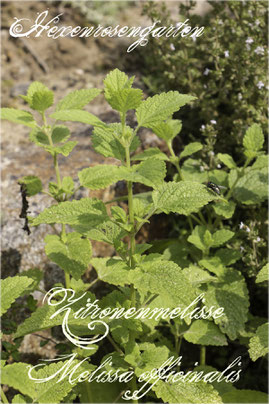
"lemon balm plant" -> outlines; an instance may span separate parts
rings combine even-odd
[[[224,347],[231,341],[239,341],[249,349],[253,362],[267,353],[265,333],[267,329],[263,318],[250,316],[248,291],[244,276],[233,266],[242,256],[228,244],[235,234],[227,227],[226,220],[232,217],[237,203],[258,203],[265,199],[264,184],[265,157],[262,151],[263,135],[258,125],[251,126],[244,138],[245,163],[239,168],[229,155],[218,155],[228,170],[212,170],[203,175],[190,157],[204,147],[198,142],[189,143],[178,157],[173,150],[173,140],[181,130],[181,122],[172,118],[173,114],[186,104],[195,100],[192,96],[172,91],[143,99],[142,90],[133,88],[133,79],[117,69],[109,73],[104,81],[104,97],[119,116],[118,122],[107,124],[83,108],[102,92],[98,89],[78,90],[70,93],[56,105],[53,113],[48,116],[47,111],[53,104],[53,92],[39,82],[32,82],[24,99],[33,112],[8,108],[2,108],[2,118],[30,127],[30,140],[52,155],[56,181],[45,184],[35,176],[25,176],[19,181],[25,196],[30,197],[42,191],[52,198],[53,204],[34,218],[26,217],[26,226],[51,225],[57,234],[45,236],[45,251],[49,259],[63,269],[66,278],[61,292],[54,295],[52,290],[47,296],[53,304],[34,308],[31,316],[18,326],[13,336],[16,343],[25,335],[64,324],[64,312],[55,314],[63,302],[63,287],[80,298],[70,306],[69,325],[74,343],[66,341],[64,353],[70,355],[31,372],[35,379],[48,378],[46,383],[35,383],[28,375],[28,364],[16,360],[11,364],[8,356],[2,362],[2,383],[19,391],[12,402],[58,403],[63,402],[118,402],[129,391],[129,397],[143,385],[140,377],[143,373],[159,367],[172,356],[179,357],[184,343],[196,344],[200,350],[200,371],[213,371],[206,366],[206,346]],[[97,191],[120,181],[126,181],[128,192],[126,196],[106,203],[99,199],[90,197],[76,200],[76,191],[72,177],[62,177],[58,166],[58,155],[68,156],[76,145],[76,141],[69,141],[70,130],[58,121],[74,121],[93,126],[92,144],[96,152],[115,159],[115,164],[104,164],[86,168],[78,172],[80,186]],[[182,379],[173,384],[160,380],[151,386],[140,401],[181,402],[205,402],[220,403],[229,400],[237,402],[254,394],[264,400],[264,393],[236,390],[232,384],[197,382],[187,384]],[[135,309],[186,309],[190,306],[199,310],[202,303],[225,311],[219,318],[170,319],[160,316],[155,320],[146,318],[102,318],[109,326],[108,338],[97,344],[97,335],[103,333],[102,327],[88,328],[88,318],[76,317],[74,312],[97,300],[99,308]],[[153,252],[151,243],[137,243],[136,237],[143,225],[149,222],[152,216],[162,213],[186,218],[186,226],[178,240],[169,240],[161,251]],[[37,290],[43,273],[35,268],[2,281],[1,314],[5,314],[17,297]],[[64,366],[69,370],[71,356],[75,374],[82,370],[88,374],[98,373],[100,362],[108,372],[133,372],[134,376],[124,383],[115,377],[114,382],[82,382],[78,376],[71,382],[61,374]],[[142,127],[150,129],[168,144],[169,156],[154,147],[139,152],[139,131]],[[111,287],[108,293],[99,300],[91,290],[92,284],[84,283],[81,278],[90,265],[94,267],[99,279]],[[92,240],[109,244],[115,251],[113,257],[92,258]],[[84,349],[75,342],[90,335],[96,338],[92,351]],[[265,262],[260,261],[257,281],[263,285],[267,278]],[[134,129],[126,124],[126,113],[134,109],[137,123]],[[178,172],[171,181],[166,181],[166,167],[173,164]],[[149,191],[134,195],[134,183],[144,184]],[[222,197],[218,186],[206,186],[208,182],[226,186],[227,192]],[[133,402],[140,402],[138,393],[131,398]],[[1,390],[2,402],[8,402],[5,393]],[[190,368],[195,369],[193,357]]]

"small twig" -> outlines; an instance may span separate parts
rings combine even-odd
[[[33,333],[32,335],[42,338],[55,344],[55,345],[59,343],[57,342],[52,339],[48,337],[43,336],[39,334]]]
[[[21,37],[19,37],[23,45],[26,50],[27,51],[31,54],[33,58],[44,72],[47,73],[49,72],[49,69],[47,65],[39,56],[33,49],[25,39]]]

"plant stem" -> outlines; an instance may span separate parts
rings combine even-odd
[[[9,401],[8,401],[6,396],[2,388],[0,388],[1,396],[2,401],[6,404],[9,404]]]
[[[205,366],[206,364],[206,348],[205,346],[201,346],[200,349],[200,364],[201,366]]]
[[[107,337],[110,342],[114,348],[118,353],[123,354],[123,352],[118,346],[109,334],[108,333]]]
[[[135,227],[134,214],[133,199],[132,182],[128,180],[127,184],[128,194],[128,204],[129,222],[132,226],[132,229],[130,235],[129,258],[130,271],[134,266],[133,257],[135,250]],[[131,307],[136,307],[136,294],[135,289],[133,283],[131,286]],[[126,167],[131,169],[130,154],[130,147],[129,145],[125,147],[126,159]],[[137,389],[136,377],[134,373],[134,376],[131,381],[131,388],[133,392]],[[135,343],[135,333],[130,333],[130,341],[131,345]],[[138,402],[135,398],[132,403],[136,403]],[[124,128],[125,121],[123,122],[123,130]]]

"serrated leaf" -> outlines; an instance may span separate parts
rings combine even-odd
[[[162,184],[166,174],[166,166],[164,162],[160,160],[157,160],[153,158],[150,158],[144,161],[139,164],[132,167],[134,174],[132,182],[139,182],[150,187],[156,188]]]
[[[113,157],[123,162],[125,159],[125,150],[123,146],[117,138],[115,132],[112,127],[106,126],[108,127],[95,127],[93,133],[92,142],[94,150],[106,157]]]
[[[80,232],[87,231],[94,228],[105,221],[109,220],[104,203],[97,199],[83,198],[78,200],[62,202],[57,205],[52,206],[46,209],[33,220],[33,225],[35,226],[44,223],[51,224],[60,223],[64,224],[68,224],[76,230]]]
[[[90,239],[107,243],[115,246],[116,248],[116,244],[119,243],[120,239],[127,235],[128,233],[126,232],[120,227],[116,224],[110,221],[101,224],[92,229],[85,233]]]
[[[63,142],[67,140],[70,136],[70,131],[66,126],[62,125],[58,125],[53,127],[51,137],[54,144]]]
[[[55,153],[64,155],[66,157],[70,154],[78,142],[74,141],[69,141],[62,145],[58,146],[44,146],[45,150],[47,150],[50,154],[54,155]]]
[[[188,251],[185,245],[180,241],[175,241],[173,242],[169,242],[168,246],[164,251],[162,255],[165,260],[172,261],[176,263],[178,265],[183,268],[187,266],[189,262],[187,258],[188,254]]]
[[[27,289],[26,287],[25,289],[25,294],[29,293],[37,289],[41,280],[43,277],[43,272],[40,270],[36,268],[32,269],[30,269],[26,271],[24,271],[18,274],[17,276],[20,276],[27,277],[32,280],[32,282]]]
[[[258,157],[252,166],[252,169],[256,169],[261,168],[268,167],[269,160],[269,156],[267,155],[261,155],[263,156],[258,156]]]
[[[157,122],[151,125],[150,127],[156,135],[167,142],[171,142],[180,132],[182,128],[182,124],[180,120],[170,119],[166,120],[168,121],[162,122]]]
[[[255,361],[259,358],[266,355],[269,351],[268,344],[268,328],[269,322],[258,327],[255,334],[251,339],[250,337],[249,346],[249,350],[250,358],[254,361]]]
[[[129,271],[129,279],[139,291],[155,293],[159,295],[165,299],[167,303],[173,307],[177,306],[186,307],[196,298],[195,291],[191,284],[185,277],[180,267],[172,262],[161,260],[160,259],[147,262],[145,259],[137,269]]]
[[[27,96],[23,98],[28,102],[29,106],[30,105],[32,101],[34,94],[40,92],[46,91],[50,91],[48,87],[46,87],[43,83],[36,81],[35,81],[31,83],[27,90]]]
[[[123,261],[114,259],[102,258],[92,258],[91,262],[97,273],[99,279],[110,284],[120,286],[124,286],[130,283],[128,279],[128,273],[129,269],[127,265]]]
[[[206,226],[199,226],[197,225],[192,232],[192,233],[188,238],[187,240],[194,245],[199,249],[203,251],[205,251],[213,245],[213,239],[210,232],[209,231]]]
[[[197,382],[193,383],[187,383],[181,380],[180,381],[172,384],[169,384],[161,381],[154,385],[153,389],[155,392],[157,397],[163,400],[163,402],[171,404],[174,403],[182,404],[189,403],[198,403],[217,404],[221,404],[222,401],[217,391],[213,387],[213,386],[202,381]]]
[[[202,283],[206,283],[214,281],[218,281],[216,277],[212,276],[206,271],[195,265],[191,265],[188,267],[183,269],[183,273],[186,278],[191,282],[191,284],[195,286]]]
[[[250,127],[249,127],[244,136],[243,141],[243,145],[245,149],[250,151],[253,152],[259,151],[263,146],[264,140],[264,136],[261,128],[259,124],[254,124]]]
[[[54,98],[54,94],[53,91],[51,91],[47,89],[48,90],[41,90],[34,92],[34,93],[31,100],[30,105],[31,108],[38,111],[42,113],[51,106],[53,105]]]
[[[191,325],[189,329],[183,335],[185,340],[191,343],[196,344],[207,346],[221,346],[228,345],[225,335],[220,331],[217,325],[210,321],[202,320],[195,320]]]
[[[59,362],[48,365],[38,370],[33,370],[31,373],[34,378],[40,379],[47,378],[52,375],[57,374],[54,378],[43,383],[37,383],[28,377],[29,364],[25,363],[14,363],[3,368],[2,377],[2,383],[14,388],[31,397],[33,402],[40,403],[59,403],[74,387],[78,380],[73,384],[69,383],[68,377],[60,381],[59,380],[62,374],[59,370],[69,361],[59,361]],[[80,369],[87,370],[94,370],[93,366],[88,364],[83,363]],[[72,368],[80,362],[74,359]],[[58,370],[60,373],[56,374]],[[75,373],[77,377],[79,375]]]
[[[228,201],[228,203],[226,202],[220,202],[216,204],[212,205],[214,210],[217,215],[222,216],[226,219],[228,219],[232,217],[234,213],[236,205],[233,201]]]
[[[150,371],[155,368],[159,368],[168,359],[169,355],[169,349],[165,346],[157,346],[152,343],[146,342],[138,344],[134,344],[131,342],[129,342],[126,347],[126,352],[125,361],[132,365],[135,370],[135,373],[138,377],[144,373]]]
[[[235,233],[229,230],[225,229],[220,229],[222,230],[218,230],[212,235],[213,239],[213,243],[212,246],[215,247],[216,247],[220,246],[224,244],[228,241],[233,237]]]
[[[248,290],[244,279],[240,272],[230,269],[225,269],[220,276],[218,283],[212,283],[208,285],[208,289],[205,295],[205,305],[209,307],[214,305],[216,308],[223,307],[224,311],[222,316],[214,320],[215,322],[220,328],[222,332],[227,334],[230,339],[233,340],[237,337],[240,332],[244,330],[244,324],[246,323],[249,304],[248,294]]]
[[[125,88],[129,89],[130,88],[132,87],[132,84],[134,80],[134,76],[129,79],[127,75],[123,72],[116,68],[107,74],[106,78],[104,80],[105,91],[105,95],[109,98],[112,94],[116,93]]]
[[[56,106],[56,111],[65,110],[80,109],[82,108],[90,102],[97,96],[101,93],[101,90],[94,88],[90,88],[92,89],[84,89],[76,90],[71,92],[61,100],[59,102]]]
[[[9,121],[27,126],[35,129],[36,123],[31,113],[27,111],[15,109],[16,108],[1,108],[1,119],[5,120],[9,120]]]
[[[81,185],[88,188],[93,189],[101,189],[106,187],[121,180],[123,180],[127,178],[129,174],[129,170],[123,166],[120,167],[112,165],[108,165],[102,164],[104,165],[97,165],[93,167],[86,168],[79,172],[78,175]]]
[[[19,179],[18,183],[20,184],[24,184],[26,188],[27,197],[28,196],[33,196],[42,191],[42,185],[41,181],[38,177],[34,176],[26,176]]]
[[[215,256],[219,258],[219,259],[223,264],[224,266],[228,266],[233,264],[241,258],[241,253],[238,251],[234,249],[225,248],[221,248],[216,251]]]
[[[232,169],[237,167],[236,164],[233,159],[229,154],[218,153],[217,157],[218,157],[219,160],[229,168]]]
[[[134,109],[135,109],[141,104],[142,100],[143,93],[141,89],[136,89],[130,88],[132,89],[123,89],[113,94],[110,98],[106,97],[107,101],[108,101],[112,108],[124,114],[129,110]]]
[[[17,394],[13,397],[12,402],[12,403],[17,404],[30,402],[29,400],[25,400],[27,399],[20,394]]]
[[[263,267],[259,272],[256,278],[256,283],[260,283],[266,281],[268,281],[269,279],[269,265],[267,262],[267,264],[263,266]]]
[[[148,159],[149,158],[153,158],[165,161],[168,161],[169,159],[166,154],[162,152],[157,148],[148,148],[142,152],[135,155],[130,159],[133,161],[143,161]]]
[[[156,123],[167,119],[171,117],[173,113],[179,110],[179,108],[197,98],[192,96],[180,93],[176,91],[168,91],[170,92],[160,94],[152,97],[148,97],[147,100],[143,101],[139,107],[137,108],[136,115],[139,126],[150,127]]]
[[[69,110],[63,110],[55,112],[50,115],[50,117],[56,120],[67,121],[71,121],[84,123],[89,125],[102,127],[106,126],[99,118],[92,114],[87,111],[82,110],[78,109],[71,109]]]
[[[32,279],[26,276],[15,276],[13,277],[9,277],[3,280],[1,280],[1,304],[0,315],[2,316],[9,308],[16,299],[20,296],[26,294],[25,290],[33,283]]]
[[[246,174],[239,179],[233,191],[233,197],[239,202],[247,205],[260,203],[268,198],[268,177],[267,168],[255,169],[250,168],[246,173]]]
[[[74,232],[67,234],[65,243],[61,240],[59,236],[55,235],[47,235],[45,238],[45,244],[46,242],[45,250],[46,254],[49,258],[52,261],[65,271],[72,275],[76,280],[80,279],[83,274],[88,267],[91,259],[92,253],[92,249],[90,241],[86,239],[82,239],[80,234]]]
[[[23,323],[19,325],[17,330],[13,338],[18,338],[27,334],[28,334],[45,329],[48,329],[58,325],[62,325],[63,320],[67,310],[64,310],[55,316],[56,317],[51,318],[55,313],[66,305],[66,300],[58,305],[53,305],[53,306],[46,304],[36,309],[29,318],[26,319]],[[71,328],[71,331],[75,332],[77,336],[78,335],[86,335],[85,334],[85,327],[88,333],[93,334],[104,333],[104,328],[102,325],[101,327],[97,326],[94,330],[90,331],[87,326],[90,321],[89,316],[84,319],[78,318],[74,318],[74,314],[82,307],[85,307],[88,300],[92,302],[96,300],[94,295],[87,291],[84,297],[74,302],[70,307],[71,311],[68,317],[68,324]],[[77,292],[76,293],[76,298],[78,298],[86,292]],[[84,333],[84,334],[80,333],[81,329]]]
[[[182,181],[180,182],[167,182],[157,190],[154,191],[152,196],[154,205],[156,209],[161,211],[165,213],[175,212],[180,214],[189,215],[190,213],[199,211],[200,208],[205,205],[209,202],[219,198],[209,191],[206,186],[196,182]]]
[[[192,142],[194,143],[190,143],[186,146],[184,148],[180,155],[180,159],[184,157],[190,156],[191,155],[195,153],[203,148],[203,145],[199,142]]]
[[[268,403],[268,395],[262,392],[253,390],[239,389],[241,390],[234,390],[223,394],[222,397],[223,403],[252,403],[250,404],[257,403]]]

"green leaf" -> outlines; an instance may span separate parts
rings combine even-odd
[[[48,365],[38,370],[32,370],[31,375],[35,378],[40,379],[47,378],[55,373],[57,375],[52,379],[42,383],[37,383],[28,377],[29,364],[25,363],[14,363],[3,368],[2,375],[2,383],[22,392],[24,394],[32,398],[32,402],[39,403],[54,403],[56,404],[62,401],[67,394],[73,389],[78,380],[73,384],[69,383],[68,377],[59,382],[59,380],[62,375],[61,368],[69,361],[59,361],[59,362]],[[76,380],[78,375],[79,370],[94,370],[92,365],[83,363],[79,369],[74,373]],[[80,362],[77,359],[72,362],[71,369]]]
[[[85,271],[88,267],[91,259],[92,253],[92,249],[90,241],[86,239],[82,239],[80,234],[74,232],[67,234],[65,243],[62,241],[59,236],[55,235],[47,235],[45,238],[46,247],[45,245],[45,251],[50,260],[57,264],[61,268],[73,276],[77,281],[83,275]]]
[[[53,105],[54,97],[54,92],[47,89],[35,92],[32,97],[30,105],[31,108],[38,111],[42,113],[51,106]]]
[[[60,223],[64,224],[68,224],[78,231],[87,231],[94,228],[105,221],[109,220],[104,203],[97,199],[83,198],[78,200],[62,202],[57,205],[52,206],[46,209],[33,220],[33,225],[35,226],[44,223],[51,224]]]
[[[117,259],[101,258],[92,258],[91,262],[97,273],[99,279],[110,284],[120,286],[124,286],[130,283],[128,279],[128,273],[129,269],[127,265],[122,261]]]
[[[81,185],[91,189],[101,189],[106,187],[121,180],[136,182],[139,182],[151,187],[156,187],[162,183],[165,176],[166,170],[165,163],[159,160],[153,159],[149,159],[137,165],[135,165],[130,169],[124,166],[104,165],[98,165],[84,169],[78,173],[79,178]]]
[[[76,90],[71,92],[61,100],[59,102],[56,106],[56,111],[65,110],[80,109],[82,108],[90,102],[97,96],[101,93],[101,90],[94,88],[90,88],[92,89],[86,89]]]
[[[26,287],[25,289],[25,294],[27,294],[37,289],[41,280],[42,280],[43,276],[44,273],[40,270],[36,268],[32,269],[20,272],[17,276],[20,276],[27,277],[32,280],[32,282],[27,289]]]
[[[1,119],[5,120],[9,120],[9,121],[27,126],[33,128],[37,125],[31,113],[23,110],[20,110],[12,108],[1,108]]]
[[[71,109],[69,110],[62,110],[55,112],[50,115],[50,117],[56,120],[66,121],[70,121],[79,122],[94,126],[104,127],[106,126],[99,118],[92,114],[87,111],[82,110],[78,109]]]
[[[66,126],[62,125],[58,125],[53,127],[51,137],[52,137],[52,141],[54,144],[63,142],[67,140],[70,136],[70,131]]]
[[[259,358],[266,355],[269,351],[268,344],[268,328],[269,322],[258,327],[254,336],[250,339],[249,344],[249,350],[250,358],[254,361],[255,361]]]
[[[0,315],[4,314],[18,297],[25,294],[26,292],[25,290],[33,283],[32,279],[26,276],[16,276],[12,277],[9,277],[3,280],[1,280],[1,308]]]
[[[20,394],[17,394],[13,397],[12,402],[12,403],[17,404],[30,402],[29,400],[25,400],[27,399]]]
[[[263,267],[259,272],[256,278],[256,283],[260,283],[266,281],[268,281],[269,279],[269,265],[267,262],[267,264],[263,266]]]
[[[232,169],[237,167],[236,164],[233,159],[229,154],[218,153],[217,157],[218,157],[219,160],[229,168]]]
[[[236,205],[233,201],[228,201],[230,202],[220,202],[216,204],[213,205],[213,208],[216,214],[225,218],[226,219],[228,219],[232,217],[234,213]]]
[[[120,167],[112,165],[108,165],[102,164],[104,165],[97,165],[93,167],[86,168],[79,172],[78,175],[81,185],[88,188],[93,189],[101,189],[106,187],[121,180],[125,179],[130,175],[130,171],[126,167],[122,166]]]
[[[46,92],[51,91],[42,83],[37,81],[33,81],[28,88],[27,92],[27,96],[21,96],[31,107],[31,102],[32,104],[34,94],[41,92]]]
[[[123,72],[122,73],[119,69],[115,69],[108,73],[107,75],[105,79],[104,78],[105,93],[106,99],[110,99],[113,95],[114,94],[119,92],[123,89],[130,89],[134,80],[134,76],[129,79],[127,75]]]
[[[258,156],[258,157],[252,166],[252,169],[255,169],[268,167],[269,160],[269,156],[267,155],[261,155],[263,156]]]
[[[213,247],[217,247],[223,245],[233,237],[235,233],[229,230],[225,229],[220,229],[222,230],[218,230],[212,235],[213,239]]]
[[[123,146],[120,142],[112,126],[102,127],[95,127],[93,133],[92,141],[93,147],[95,151],[101,154],[105,157],[113,157],[121,161],[125,161],[125,150]]]
[[[243,145],[245,149],[250,151],[252,152],[256,152],[262,149],[264,141],[264,136],[261,129],[260,125],[256,124],[254,124],[250,127],[249,127],[243,139]]]
[[[213,245],[213,239],[211,234],[207,228],[206,226],[199,226],[197,225],[192,232],[192,233],[188,238],[187,240],[194,245],[199,249],[203,251],[205,251]]]
[[[197,212],[203,206],[215,199],[219,199],[208,190],[206,186],[196,182],[180,181],[182,182],[168,182],[163,185],[157,190],[154,191],[152,197],[155,208],[165,213],[175,212],[181,214],[188,215],[193,212]]]
[[[251,169],[246,169],[246,174],[239,179],[233,191],[233,196],[237,201],[246,205],[261,203],[268,198],[268,177],[267,168],[255,169],[249,168]]]
[[[179,306],[186,307],[196,298],[195,291],[190,282],[187,280],[179,266],[172,262],[161,260],[160,259],[147,262],[144,260],[139,268],[129,271],[128,279],[132,282],[137,289],[142,292],[148,292],[155,293],[163,297],[171,307]]]
[[[94,228],[85,233],[90,239],[98,241],[105,242],[112,245],[116,248],[121,238],[122,238],[128,234],[120,227],[116,224],[110,221],[109,221],[102,223]]]
[[[206,271],[195,265],[191,265],[188,267],[183,269],[183,273],[186,278],[190,281],[193,286],[195,286],[199,284],[211,282],[213,281],[217,281],[217,277],[212,276]]]
[[[257,403],[268,403],[268,395],[262,392],[253,390],[233,390],[222,395],[223,404],[224,403],[252,403],[250,404]]]
[[[63,320],[66,313],[65,309],[55,317],[51,318],[56,312],[66,305],[66,300],[58,305],[51,306],[47,304],[37,308],[35,312],[21,324],[19,325],[17,330],[13,338],[18,338],[27,334],[28,334],[45,329],[48,329],[58,325],[62,325]],[[85,297],[83,297],[74,303],[70,306],[71,310],[68,321],[68,325],[71,327],[71,331],[75,332],[77,335],[85,335],[85,330],[87,334],[96,334],[105,332],[103,326],[99,327],[97,326],[92,332],[86,327],[89,322],[89,318],[81,319],[82,318],[76,319],[74,316],[75,312],[85,306],[89,298],[91,302],[95,302],[95,297],[91,292],[86,292]],[[76,292],[76,298],[81,296],[84,292]],[[80,333],[81,329],[84,333],[84,334]]]
[[[223,264],[225,266],[229,266],[233,264],[241,258],[241,254],[240,252],[233,249],[227,248],[221,248],[216,251],[215,256],[219,258],[219,259]]]
[[[142,152],[135,155],[131,158],[131,160],[136,161],[142,161],[146,160],[150,158],[153,158],[165,161],[168,161],[169,159],[166,154],[162,152],[157,148],[148,148]]]
[[[134,175],[130,177],[130,180],[134,182],[139,182],[150,187],[156,188],[162,184],[166,174],[166,166],[164,162],[160,160],[154,158],[150,158],[137,165],[132,166],[132,168]]]
[[[206,346],[221,346],[228,345],[225,335],[220,331],[217,325],[210,321],[202,320],[195,320],[191,325],[187,332],[183,334],[185,340],[194,344],[198,344]]]
[[[182,128],[182,124],[180,120],[170,119],[169,119],[165,122],[157,122],[151,125],[150,127],[156,135],[167,142],[167,143],[173,140],[180,132]]]
[[[192,96],[180,93],[176,91],[169,91],[169,92],[156,95],[152,97],[148,97],[147,100],[143,101],[139,107],[137,108],[136,115],[139,126],[150,127],[158,122],[171,118],[172,114],[177,111],[183,106],[196,98]]]
[[[51,154],[54,155],[55,153],[64,155],[66,157],[70,154],[78,142],[74,141],[70,141],[60,146],[47,146],[43,147]]]
[[[24,176],[26,177],[22,177],[18,182],[20,184],[24,184],[26,188],[27,197],[28,196],[33,196],[42,191],[42,185],[41,181],[38,177],[34,176]]]
[[[180,155],[180,159],[184,157],[185,157],[189,156],[195,153],[203,148],[203,145],[199,142],[192,142],[194,143],[189,143],[183,150]]]
[[[132,109],[136,109],[141,104],[142,100],[143,92],[139,89],[135,89],[131,88],[133,89],[123,89],[116,93],[114,93],[110,98],[106,97],[107,100],[112,107],[114,109],[124,114],[129,110]]]
[[[205,305],[209,307],[214,305],[216,308],[223,307],[224,311],[222,316],[214,320],[215,322],[220,328],[222,332],[227,334],[230,339],[233,340],[237,337],[240,332],[244,330],[244,324],[246,323],[249,304],[248,291],[244,278],[239,271],[230,269],[224,269],[222,273],[219,277],[219,282],[215,283],[211,283],[208,285],[208,289],[205,295]]]
[[[156,394],[156,396],[166,403],[177,403],[179,404],[192,403],[222,404],[222,401],[217,391],[213,387],[213,386],[202,381],[197,382],[193,383],[187,383],[182,380],[178,381],[178,382],[171,384],[166,383],[161,381],[152,387]]]

